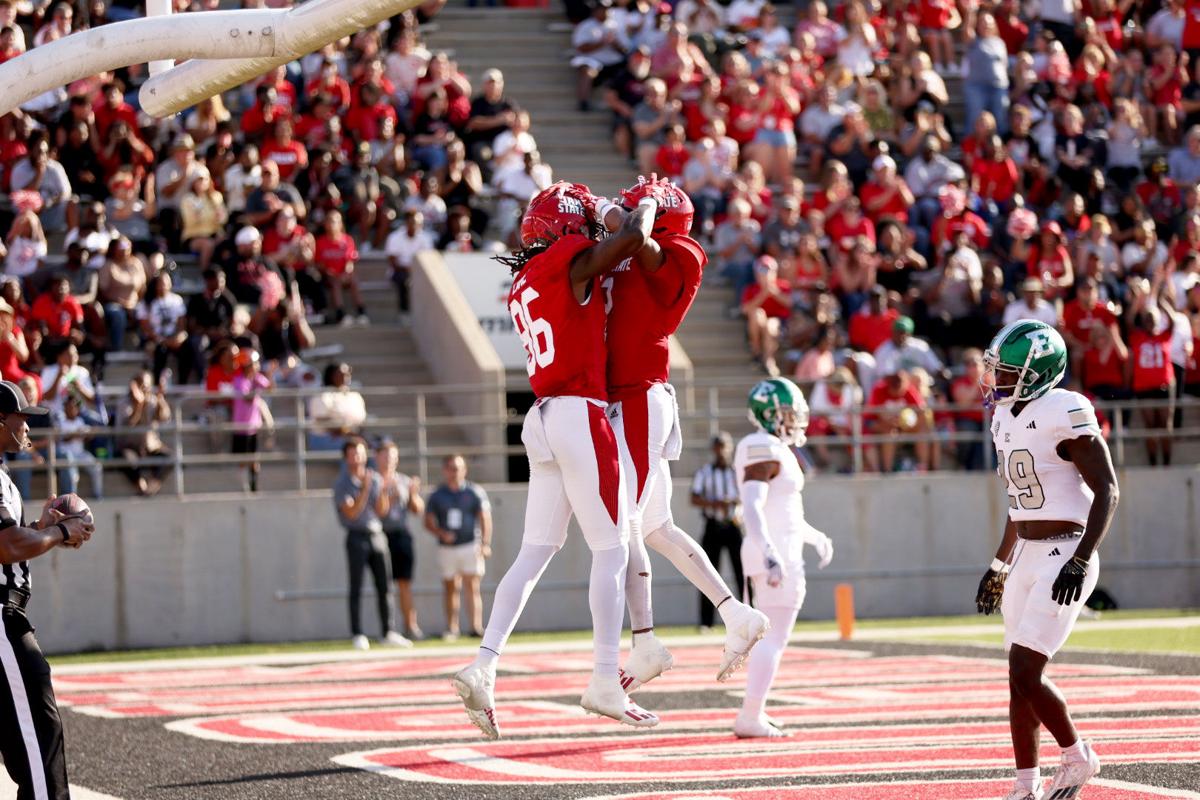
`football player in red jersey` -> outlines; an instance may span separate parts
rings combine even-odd
[[[728,633],[717,679],[723,681],[740,666],[770,626],[765,614],[735,599],[697,541],[674,524],[671,512],[671,480],[669,462],[680,456],[681,437],[674,391],[668,382],[670,337],[678,329],[696,296],[707,257],[701,245],[689,236],[694,211],[688,195],[667,180],[650,177],[623,191],[621,207],[609,201],[597,201],[598,216],[614,231],[627,223],[627,214],[645,198],[655,199],[659,209],[650,240],[630,262],[620,264],[602,282],[609,308],[607,380],[609,397],[617,413],[611,418],[630,462],[630,560],[625,582],[634,646],[622,674],[622,683],[629,692],[671,668],[674,659],[653,633],[651,573],[646,544],[668,558],[719,610]]]
[[[659,719],[627,699],[618,672],[629,532],[624,468],[607,412],[605,324],[607,315],[600,282],[612,269],[638,252],[648,240],[658,204],[645,197],[612,235],[600,240],[592,194],[584,186],[559,182],[533,198],[520,225],[524,249],[503,261],[515,270],[508,306],[526,351],[528,375],[537,400],[525,419],[522,435],[531,466],[524,534],[520,551],[496,589],[488,625],[475,661],[452,680],[470,718],[490,739],[500,737],[494,713],[494,684],[497,659],[536,583],[565,538],[570,517],[574,513],[592,554],[589,600],[593,620],[595,657],[593,676],[580,701],[584,709],[636,727],[653,727]]]

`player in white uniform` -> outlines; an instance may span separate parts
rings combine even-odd
[[[988,403],[994,405],[992,429],[1000,474],[1007,484],[1009,511],[1002,542],[978,589],[976,601],[981,613],[1003,612],[1010,681],[1010,725],[1017,771],[1016,784],[1005,800],[1073,800],[1101,766],[1091,746],[1080,739],[1060,691],[1043,675],[1046,665],[1066,641],[1098,578],[1099,562],[1096,550],[1111,524],[1119,493],[1109,453],[1090,402],[1078,393],[1054,388],[1063,378],[1067,363],[1066,345],[1058,331],[1035,320],[1018,320],[999,331],[985,354],[984,386]],[[1041,724],[1046,727],[1063,750],[1062,764],[1048,787],[1042,790],[1038,756]]]
[[[734,725],[734,733],[741,738],[785,736],[765,715],[765,701],[805,596],[803,546],[810,543],[818,553],[820,569],[828,565],[833,557],[832,541],[805,521],[802,493],[805,478],[792,448],[803,446],[809,416],[807,404],[799,388],[788,379],[774,378],[756,383],[749,395],[749,417],[759,430],[738,442],[734,458],[734,469],[744,510],[745,535],[741,555],[744,571],[752,586],[754,606],[767,615],[771,626],[748,660],[745,699]]]

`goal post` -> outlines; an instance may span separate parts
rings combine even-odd
[[[142,86],[139,97],[143,110],[154,117],[164,117],[184,110],[207,98],[237,86],[339,39],[418,6],[422,0],[311,0],[288,11],[278,32],[281,49],[278,53],[229,62],[198,58],[151,77]]]
[[[258,9],[162,14],[118,22],[78,32],[31,50],[0,65],[0,117],[43,93],[85,77],[139,63],[191,59],[186,63],[151,75],[140,91],[144,111],[156,117],[168,116],[328,44],[418,5],[421,0],[310,0],[291,9]]]

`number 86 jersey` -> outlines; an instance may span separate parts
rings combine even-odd
[[[508,306],[517,332],[525,348],[531,388],[538,398],[576,396],[607,402],[606,377],[607,350],[605,341],[606,317],[604,298],[600,294],[600,278],[594,279],[585,302],[578,302],[571,285],[570,268],[573,257],[597,242],[581,235],[569,234],[558,239],[548,249],[532,258],[515,276],[508,298]]]
[[[994,409],[991,429],[997,453],[997,471],[1007,484],[1010,520],[1019,521],[1057,520],[1074,522],[1083,527],[1086,523],[1094,495],[1073,463],[1060,457],[1056,449],[1061,442],[1086,435],[1101,436],[1094,408],[1089,400],[1079,393],[1056,388],[1029,402],[1015,417],[1009,404]]]

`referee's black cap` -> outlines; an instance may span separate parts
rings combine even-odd
[[[5,414],[19,413],[28,416],[42,416],[48,414],[49,410],[45,407],[29,404],[24,393],[18,385],[12,382],[5,380],[0,382],[0,413]]]

